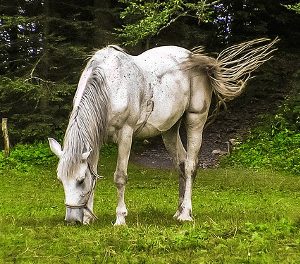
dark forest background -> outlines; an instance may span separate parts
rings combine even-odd
[[[260,37],[274,38],[278,35],[281,40],[275,58],[263,70],[268,78],[265,83],[259,82],[258,87],[252,91],[262,97],[277,98],[279,92],[281,98],[292,92],[282,85],[299,69],[300,28],[299,7],[298,1],[258,0],[236,0],[206,1],[207,5],[202,1],[160,1],[66,0],[0,0],[0,117],[8,117],[12,144],[44,140],[49,136],[61,138],[65,130],[77,82],[89,56],[95,50],[110,44],[123,45],[131,54],[138,54],[149,48],[164,45],[176,45],[188,48],[201,45],[205,47],[207,52],[213,56],[225,47],[234,43]],[[242,107],[242,99],[234,104],[238,107]]]

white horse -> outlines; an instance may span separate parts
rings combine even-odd
[[[271,57],[272,47],[278,40],[257,39],[233,46],[222,51],[217,59],[206,56],[201,49],[190,51],[180,47],[170,46],[154,48],[145,52],[138,56],[131,56],[117,46],[109,46],[96,52],[89,61],[81,76],[73,103],[73,108],[65,135],[63,149],[55,139],[49,138],[50,148],[59,158],[57,174],[64,187],[66,211],[65,221],[72,222],[89,223],[95,216],[93,212],[94,191],[97,178],[97,168],[100,146],[108,140],[112,140],[118,144],[118,156],[114,179],[118,193],[118,200],[115,225],[124,225],[127,212],[124,195],[127,178],[127,167],[133,138],[146,138],[161,134],[165,145],[170,154],[179,173],[179,205],[174,217],[180,221],[192,221],[192,183],[196,174],[198,155],[202,140],[202,132],[208,116],[212,93],[215,93],[220,103],[230,100],[241,94],[250,73]],[[179,135],[179,127],[183,121],[186,128],[187,146],[185,150]]]

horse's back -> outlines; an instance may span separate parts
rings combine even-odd
[[[160,46],[162,47],[157,47],[146,51],[135,57],[134,58],[135,62],[143,68],[149,71],[155,71],[155,73],[162,75],[168,71],[172,71],[180,69],[180,64],[187,60],[191,53],[190,51],[184,48],[175,46]]]

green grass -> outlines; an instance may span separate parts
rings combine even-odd
[[[22,172],[2,169],[0,177],[1,202],[0,207],[0,262],[5,263],[300,263],[300,178],[279,172],[235,169],[219,169],[199,171],[193,193],[193,210],[195,221],[191,223],[181,224],[172,219],[177,205],[177,176],[174,171],[147,169],[131,164],[129,168],[129,181],[126,193],[126,198],[129,214],[126,227],[115,227],[111,224],[115,219],[116,193],[112,178],[115,162],[113,158],[102,158],[100,173],[106,177],[98,183],[95,200],[95,212],[100,218],[90,226],[68,226],[64,222],[63,188],[56,179],[55,167],[43,168],[37,165]]]

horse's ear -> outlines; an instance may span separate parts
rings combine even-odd
[[[61,146],[56,140],[52,138],[48,138],[49,143],[51,151],[57,156],[60,158],[62,154],[62,151]]]
[[[87,151],[82,154],[82,158],[83,160],[87,160],[87,159],[92,151],[92,149],[88,150],[90,151]]]

